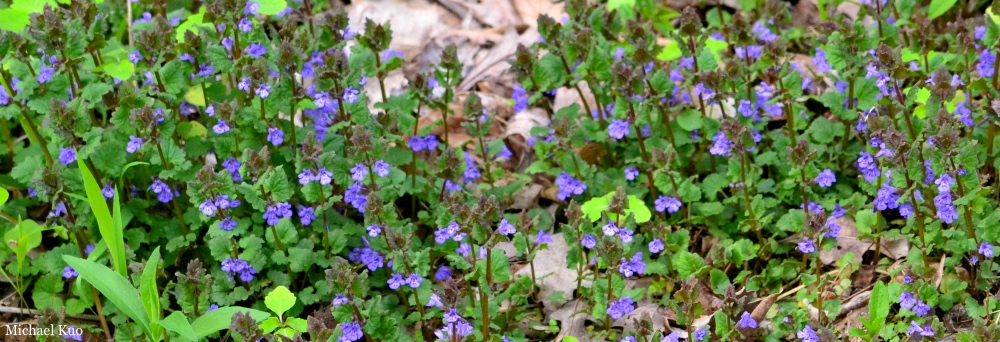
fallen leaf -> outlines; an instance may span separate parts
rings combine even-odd
[[[539,297],[547,308],[556,307],[555,302],[548,300],[552,294],[562,291],[564,300],[571,299],[576,287],[578,272],[568,267],[565,259],[569,249],[562,233],[552,235],[553,242],[548,244],[548,248],[537,251],[535,258],[534,268],[537,284],[539,288]],[[524,267],[516,272],[515,276],[524,276],[531,277],[531,267]],[[588,287],[590,282],[586,280],[582,283]]]

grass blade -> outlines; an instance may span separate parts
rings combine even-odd
[[[270,317],[270,314],[262,311],[240,307],[223,307],[204,314],[198,318],[191,324],[195,333],[199,338],[203,338],[214,333],[227,328],[231,323],[233,315],[239,312],[248,312],[255,320],[260,321]]]
[[[104,266],[91,261],[67,255],[63,255],[63,259],[78,272],[81,277],[95,287],[127,316],[140,325],[148,336],[152,336],[150,329],[150,322],[145,312],[140,293],[123,276]]]
[[[109,210],[97,181],[88,168],[81,161],[81,165],[80,169],[82,174],[88,201],[92,211],[97,219],[99,231],[103,239],[108,246],[112,259],[112,264],[114,268],[122,277],[126,276],[126,265],[123,234],[122,232],[123,228],[116,224]],[[117,201],[119,191],[115,192],[115,200]],[[116,212],[120,212],[119,208]]]
[[[147,316],[152,323],[150,327],[152,334],[151,338],[159,342],[163,328],[157,322],[160,320],[162,313],[160,305],[160,298],[156,283],[156,274],[160,257],[159,247],[154,249],[148,260],[141,276],[140,285],[140,292],[142,300]]]

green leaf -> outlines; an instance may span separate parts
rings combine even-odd
[[[130,79],[134,74],[135,69],[135,65],[130,61],[126,60],[122,60],[117,63],[112,62],[106,63],[101,65],[103,72],[113,77],[123,81]]]
[[[175,311],[166,318],[157,322],[160,325],[167,330],[177,334],[189,341],[195,342],[199,340],[199,336],[195,332],[185,315],[180,311]]]
[[[285,10],[288,6],[285,0],[253,0],[261,5],[260,6],[258,13],[265,15],[275,15]]]
[[[682,113],[678,116],[677,121],[680,127],[689,132],[694,130],[699,129],[703,126],[703,118],[700,112],[693,110],[687,110]]]
[[[145,312],[140,292],[131,285],[123,276],[108,268],[97,263],[64,254],[63,259],[79,273],[80,277],[90,283],[127,316],[139,324],[149,336],[153,336],[150,327],[150,322]]]
[[[14,251],[17,257],[18,269],[18,274],[22,273],[23,264],[26,260],[26,256],[29,251],[42,244],[42,232],[48,228],[38,225],[34,220],[20,221],[18,225],[4,234],[4,239],[7,243],[3,243]],[[11,241],[16,241],[16,244],[9,243]]]
[[[148,317],[151,322],[158,322],[162,314],[160,303],[160,298],[156,282],[156,274],[160,257],[159,247],[156,247],[148,259],[141,275],[139,288],[145,310]],[[161,327],[154,323],[150,328],[154,336],[160,336],[160,332]]]
[[[197,34],[198,32],[197,27],[211,27],[211,24],[205,24],[203,20],[205,12],[205,8],[203,5],[199,10],[197,14],[192,15],[187,18],[184,22],[177,26],[176,31],[175,38],[179,43],[183,43],[185,40],[184,36],[187,31],[191,31]]]
[[[710,281],[714,292],[718,294],[724,294],[727,286],[731,285],[730,279],[725,273],[720,270],[716,269],[712,269],[710,272]]]
[[[876,223],[877,218],[876,215],[869,210],[862,210],[857,213],[855,219],[856,227],[859,233],[866,234],[871,234],[877,222]]]
[[[0,188],[0,206],[4,205],[8,200],[10,195],[9,196],[9,192],[6,189],[2,188]]]
[[[0,29],[15,32],[19,32],[30,23],[30,12],[22,9],[10,8],[6,8],[4,9],[0,9]]]
[[[206,101],[204,91],[200,85],[193,85],[187,92],[183,98],[189,103],[201,107],[206,107]]]
[[[263,321],[259,326],[263,331],[265,333],[269,333],[273,331],[278,328],[281,324],[280,320],[276,317],[270,317]]]
[[[869,336],[877,336],[889,314],[889,311],[892,304],[889,295],[888,289],[884,283],[880,281],[876,283],[876,284],[871,293],[869,304],[869,317],[867,327]]]
[[[706,267],[706,263],[699,255],[685,251],[681,251],[672,258],[672,265],[677,271],[680,279],[687,279],[698,274],[703,269]]]
[[[928,15],[930,19],[934,19],[944,14],[956,4],[957,0],[932,0],[929,7],[928,11]]]
[[[80,167],[81,172],[84,183],[89,205],[96,218],[101,236],[108,245],[112,258],[112,263],[116,271],[122,276],[126,276],[126,266],[124,242],[122,231],[124,227],[119,227],[113,220],[100,187],[88,167]],[[116,191],[116,199],[121,191]]]
[[[664,61],[670,61],[675,60],[682,57],[682,52],[680,48],[678,43],[674,40],[670,40],[664,47],[657,55],[657,59]]]
[[[265,297],[265,306],[273,312],[277,314],[279,318],[296,303],[296,296],[290,292],[289,289],[284,286],[278,286]]]
[[[203,314],[191,323],[194,332],[200,339],[214,333],[228,328],[231,323],[233,315],[240,312],[248,312],[256,321],[260,321],[272,316],[266,312],[247,308],[235,307],[223,307]]]
[[[626,213],[631,212],[634,216],[636,223],[639,224],[647,222],[651,219],[652,215],[650,211],[643,200],[637,197],[632,195],[628,195],[629,205],[628,209],[626,209]]]
[[[581,207],[581,211],[589,218],[591,222],[596,222],[601,218],[604,211],[607,210],[608,203],[613,195],[613,192],[607,195],[600,197],[593,198],[584,203]]]

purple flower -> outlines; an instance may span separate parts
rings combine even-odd
[[[757,109],[752,102],[744,99],[741,99],[738,107],[738,111],[742,116],[747,118],[755,116],[757,113]]]
[[[69,266],[65,266],[62,273],[62,277],[67,280],[71,279],[75,277],[79,276],[78,272],[73,269],[73,267]]]
[[[244,8],[244,15],[256,15],[258,12],[260,8],[260,4],[256,2],[250,1],[251,2],[247,2]]]
[[[286,202],[279,202],[274,204],[267,207],[265,212],[262,216],[266,221],[269,226],[273,226],[279,223],[281,218],[290,218],[292,215],[292,208],[290,204]]]
[[[75,325],[70,325],[61,336],[62,338],[77,341],[82,341],[82,329],[75,327]]]
[[[551,243],[555,243],[554,242],[550,235],[545,232],[545,230],[539,230],[535,241],[535,244]]]
[[[451,278],[452,274],[452,269],[447,266],[442,265],[435,273],[434,277],[438,280],[443,280]]]
[[[260,84],[259,84],[255,91],[256,96],[257,94],[262,99],[266,99],[270,94],[271,86],[270,86],[266,84],[262,83]]]
[[[396,58],[403,59],[404,57],[403,53],[399,51],[390,49],[382,52],[380,56],[382,61],[388,61],[392,59],[392,58]]]
[[[363,182],[365,178],[369,173],[367,168],[361,163],[357,163],[355,166],[350,169],[352,181],[353,180],[356,182]]]
[[[661,239],[657,238],[648,243],[648,247],[649,251],[654,254],[659,253],[665,249],[664,245]]]
[[[591,249],[595,248],[597,243],[596,238],[592,235],[588,233],[583,236],[581,240],[581,244],[587,249]]]
[[[275,146],[281,145],[283,142],[284,132],[280,129],[276,127],[269,127],[267,136],[266,140],[271,143]]]
[[[200,206],[199,204],[199,209],[203,215],[211,217],[216,213],[218,209],[213,200],[210,198],[204,201]]]
[[[611,302],[606,310],[606,314],[608,314],[613,320],[617,320],[626,315],[630,313],[635,309],[634,305],[634,301],[629,297],[624,297],[612,302]]]
[[[380,254],[369,248],[362,248],[359,254],[359,258],[362,263],[366,265],[369,271],[374,271],[383,266],[384,259]]]
[[[463,173],[463,178],[464,182],[469,183],[473,182],[479,178],[480,178],[481,174],[477,167],[476,168],[475,162],[471,155],[467,152],[464,153],[465,157],[466,167]]]
[[[985,49],[980,53],[978,63],[976,69],[978,75],[983,78],[991,78],[995,72],[994,65],[996,61],[996,55],[991,52],[990,53],[990,49]]]
[[[428,300],[427,307],[437,307],[441,308],[443,307],[443,303],[442,303],[440,298],[437,294],[433,293],[431,293]]]
[[[772,42],[779,37],[775,34],[761,22],[757,21],[754,25],[752,29],[752,33],[756,36],[759,41],[764,42]]]
[[[913,306],[912,311],[919,317],[921,317],[927,315],[931,309],[931,307],[925,303],[921,301],[919,301]]]
[[[798,250],[804,254],[808,254],[812,253],[816,251],[816,249],[815,245],[811,239],[807,238],[802,241],[798,243]]]
[[[241,259],[236,259],[228,258],[221,263],[221,270],[228,273],[231,280],[234,276],[239,275],[240,280],[244,282],[248,282],[252,281],[254,276],[258,271],[246,261]]]
[[[678,342],[680,341],[680,337],[678,333],[676,332],[671,332],[671,333],[661,339],[660,342]]]
[[[755,60],[760,58],[762,50],[762,46],[758,45],[751,45],[744,47],[735,47],[735,53],[737,58],[742,60],[746,59]]]
[[[825,51],[821,48],[817,46],[815,55],[812,63],[816,66],[818,72],[825,73],[831,71],[832,69],[828,63],[826,57]]]
[[[932,337],[936,335],[930,326],[922,326],[915,321],[911,321],[911,326],[907,331],[907,335],[919,334],[921,336],[928,337]]]
[[[978,250],[979,254],[983,255],[986,258],[992,258],[994,255],[994,250],[992,245],[987,242],[982,242]]]
[[[366,227],[367,234],[371,237],[377,237],[383,230],[383,226],[379,224],[375,223],[372,224]]]
[[[954,220],[958,219],[958,214],[953,202],[950,192],[946,191],[941,193],[934,198],[934,203],[937,209],[936,216],[947,224],[951,224]]]
[[[639,171],[637,168],[633,167],[628,167],[624,170],[625,178],[629,181],[633,181],[639,175]]]
[[[419,275],[416,273],[412,273],[407,277],[406,282],[410,287],[414,289],[419,288],[422,282],[423,282],[423,278]]]
[[[332,299],[331,305],[335,307],[345,304],[349,302],[348,298],[342,294],[338,293],[333,300]]]
[[[706,328],[702,328],[694,332],[694,340],[697,341],[704,341],[706,340],[708,336],[708,332]]]
[[[391,277],[387,282],[390,289],[396,290],[400,287],[406,283],[402,275],[398,273],[394,273]]]
[[[499,222],[497,232],[507,236],[513,236],[516,232],[516,227],[512,224],[505,218]]]
[[[955,111],[952,113],[959,116],[958,120],[968,127],[972,127],[975,123],[975,122],[971,115],[972,113],[968,106],[968,100],[966,100],[957,104]]]
[[[886,181],[878,191],[875,199],[873,202],[876,210],[883,211],[889,209],[895,209],[899,207],[898,201],[900,197],[897,189],[891,186],[890,181]]]
[[[613,60],[617,62],[620,61],[623,56],[625,52],[625,49],[622,47],[617,47],[616,50]]]
[[[412,136],[409,140],[409,144],[411,148],[414,152],[419,152],[425,150],[429,151],[436,150],[439,144],[436,135],[432,134],[424,137],[416,136]]]
[[[364,213],[367,202],[367,195],[363,191],[363,186],[358,183],[354,183],[348,187],[344,195],[344,201],[351,204],[354,208],[358,210],[359,212]]]
[[[169,203],[174,196],[172,189],[165,183],[162,180],[158,179],[153,182],[149,188],[149,190],[155,192],[153,193],[158,194],[158,200],[163,203]]]
[[[756,329],[758,325],[757,321],[752,317],[749,312],[744,311],[741,316],[737,326],[740,329]]]
[[[390,165],[386,162],[383,160],[379,160],[374,163],[372,169],[373,167],[374,172],[380,177],[387,177],[390,171]]]
[[[900,294],[899,298],[899,302],[902,308],[909,310],[912,310],[915,305],[919,302],[912,293],[904,291]]]
[[[46,65],[41,65],[40,71],[36,77],[36,79],[40,84],[44,84],[51,80],[54,73],[55,69],[51,67]]]
[[[636,274],[644,274],[646,268],[646,264],[642,260],[642,253],[640,252],[634,255],[629,259],[622,258],[620,262],[619,272],[624,276],[628,278]]]
[[[824,236],[837,239],[841,230],[841,226],[837,224],[834,218],[828,218],[825,227],[828,229]]]
[[[230,173],[232,177],[235,182],[241,182],[242,178],[240,175],[239,170],[242,164],[236,158],[231,157],[222,163],[223,167]]]
[[[360,340],[364,337],[364,334],[361,325],[357,323],[352,322],[348,323],[341,324],[341,328],[342,334],[340,338],[338,338],[337,342],[352,342]]]
[[[299,206],[298,212],[300,219],[300,223],[305,226],[311,225],[312,221],[316,219],[315,212],[315,208],[306,206]]]
[[[867,152],[861,152],[860,156],[857,162],[859,169],[867,182],[874,182],[881,173],[877,165],[873,156]]]
[[[822,171],[815,179],[815,182],[821,186],[819,187],[830,187],[836,180],[835,174],[828,168]]]
[[[515,112],[518,113],[523,111],[527,109],[528,105],[529,97],[525,89],[519,84],[515,84],[513,87],[512,97],[515,102],[514,107]]]
[[[223,120],[219,119],[221,120],[218,120],[217,124],[213,126],[213,131],[217,134],[223,134],[227,132],[231,129],[229,125]]]
[[[556,178],[555,183],[558,187],[558,191],[557,195],[558,199],[564,201],[573,196],[582,194],[587,190],[587,185],[581,181],[574,178],[565,172],[563,172]]]
[[[71,146],[66,148],[60,148],[60,154],[58,158],[60,162],[64,165],[68,165],[72,163],[77,160],[76,152]]]
[[[105,184],[101,191],[103,196],[107,199],[111,199],[114,197],[115,191],[111,183],[106,183],[108,184]]]
[[[608,133],[611,138],[618,140],[622,139],[625,135],[629,134],[629,129],[628,122],[623,120],[615,119],[608,127]]]
[[[247,18],[241,18],[241,19],[237,25],[240,30],[245,33],[249,33],[252,31],[253,27],[253,23]]]
[[[134,50],[128,54],[127,59],[134,64],[138,64],[142,59],[143,57],[140,51],[138,50]]]
[[[229,217],[225,217],[221,222],[220,221],[219,228],[224,230],[229,231],[233,230],[238,225],[236,221]]]
[[[662,212],[666,211],[669,213],[674,213],[678,211],[682,205],[681,201],[677,198],[665,196],[660,196],[654,203],[656,212]]]
[[[435,242],[438,244],[442,244],[446,243],[448,239],[453,239],[456,234],[458,233],[461,228],[457,222],[451,221],[448,226],[440,228],[435,231]],[[454,241],[459,241],[458,239]]]
[[[255,43],[251,43],[250,45],[245,48],[244,52],[248,55],[253,58],[259,58],[263,56],[267,52],[267,48],[259,44]]]
[[[726,156],[728,157],[732,155],[730,150],[735,146],[732,142],[728,140],[724,132],[720,130],[712,139],[714,143],[709,152],[713,155]]]
[[[796,333],[796,337],[800,339],[803,342],[819,342],[821,341],[817,335],[816,331],[812,329],[808,324],[804,328]]]

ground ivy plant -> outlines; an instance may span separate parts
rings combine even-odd
[[[8,247],[0,250],[2,273],[17,294],[18,307],[40,309],[39,323],[64,324],[85,313],[97,319],[75,325],[105,339],[134,340],[515,341],[565,339],[639,341],[868,340],[954,339],[971,341],[1000,339],[994,243],[1000,241],[996,149],[1000,58],[1000,4],[862,0],[857,20],[834,10],[841,1],[820,0],[819,25],[798,25],[788,2],[740,0],[738,12],[709,2],[677,11],[648,0],[567,3],[565,18],[538,17],[536,44],[518,46],[510,61],[511,91],[501,93],[514,116],[540,109],[550,120],[526,134],[496,135],[510,115],[483,100],[485,93],[460,90],[465,69],[456,45],[447,46],[429,68],[407,73],[407,85],[391,90],[384,80],[409,62],[392,44],[393,28],[370,20],[352,27],[343,5],[310,1],[18,0],[0,11],[0,126],[7,149],[0,148],[0,227]],[[536,270],[553,261],[535,256],[559,246],[574,277],[573,290],[542,297],[547,274]],[[562,304],[588,321],[584,330],[572,330],[549,315]],[[546,188],[535,205],[513,210],[514,203],[532,183]],[[673,315],[667,327],[638,308],[651,306]],[[867,318],[845,330],[837,323],[860,307]],[[555,108],[560,92],[580,95],[576,103]],[[430,112],[442,118],[429,124],[420,123]],[[455,129],[468,134],[467,143],[456,141]]]

